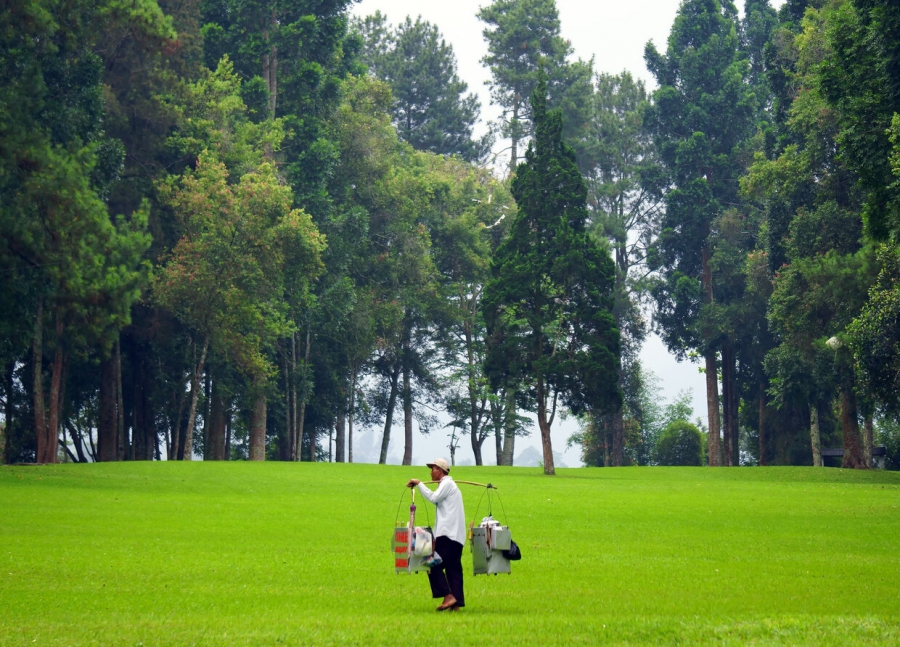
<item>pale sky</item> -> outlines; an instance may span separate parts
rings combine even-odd
[[[593,57],[595,71],[615,74],[627,69],[651,88],[655,85],[644,64],[643,55],[645,44],[652,39],[659,51],[665,51],[668,34],[680,4],[678,0],[555,0],[560,18],[562,36],[571,42],[575,57],[587,60]],[[486,83],[491,77],[479,60],[488,53],[482,35],[484,25],[476,17],[479,8],[491,3],[487,0],[456,0],[451,2],[420,0],[361,0],[353,9],[353,15],[364,16],[380,10],[394,26],[408,15],[414,19],[419,15],[439,28],[447,42],[452,45],[457,58],[459,76],[480,99],[482,123],[476,131],[484,133],[484,122],[496,118],[500,111],[491,105]],[[698,372],[698,364],[676,362],[656,336],[651,336],[640,354],[644,365],[660,377],[664,400],[669,403],[681,390],[692,389],[695,416],[707,421],[704,376]],[[414,465],[441,455],[450,458],[446,446],[448,441],[442,432],[435,432],[428,439],[417,434],[414,441]],[[563,454],[567,438],[577,429],[571,419],[561,424],[556,422],[551,436],[554,450]],[[389,453],[402,456],[402,419],[397,418]],[[540,448],[539,434],[536,425],[531,437],[517,440],[516,455],[529,445]],[[474,459],[466,437],[457,453],[457,461]],[[579,450],[574,448],[564,454],[564,462],[570,466],[580,465]],[[483,451],[486,463],[494,464],[493,438],[487,440]],[[785,0],[772,0],[772,5],[779,8]],[[738,9],[743,10],[743,0],[737,0]],[[380,447],[380,430],[374,439]]]

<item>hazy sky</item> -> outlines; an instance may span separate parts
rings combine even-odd
[[[556,0],[560,18],[562,36],[570,41],[576,58],[587,60],[593,57],[595,71],[613,73],[629,70],[635,77],[645,80],[649,89],[655,85],[644,64],[643,55],[645,44],[651,39],[660,51],[665,51],[667,37],[680,2],[676,0]],[[354,15],[365,16],[380,10],[394,26],[408,15],[414,19],[418,16],[438,26],[446,41],[453,46],[457,59],[459,76],[480,99],[482,122],[477,131],[484,132],[484,122],[499,116],[499,110],[491,105],[486,82],[490,77],[489,72],[480,62],[487,52],[482,33],[484,26],[476,17],[479,8],[491,3],[487,0],[457,0],[449,2],[414,0],[362,0],[353,9]],[[695,415],[706,421],[705,381],[696,364],[676,362],[657,337],[651,336],[641,352],[643,363],[660,378],[664,401],[671,401],[681,390],[692,389]],[[446,447],[448,441],[443,433],[435,432],[429,439],[417,434],[414,441],[414,455],[417,463],[440,455],[449,456]],[[552,440],[555,451],[563,452],[567,439],[575,429],[574,421],[554,424]],[[390,448],[390,454],[402,455],[402,419],[397,419]],[[516,454],[529,445],[540,448],[539,433],[536,428],[531,437],[518,440]],[[456,460],[473,460],[467,437],[461,444]],[[571,466],[580,464],[578,449],[574,448],[564,454],[564,461]],[[493,439],[486,441],[485,460],[490,463],[494,460]],[[772,5],[779,8],[784,0],[773,0]],[[743,0],[738,0],[738,8],[743,10]],[[380,431],[376,439],[380,446]]]

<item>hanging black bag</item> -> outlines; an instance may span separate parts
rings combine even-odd
[[[510,540],[510,548],[501,552],[508,560],[513,561],[521,560],[521,553],[519,547],[514,540]]]

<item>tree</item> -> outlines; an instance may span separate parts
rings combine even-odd
[[[669,349],[681,355],[693,348],[705,356],[709,423],[709,464],[719,465],[720,425],[717,354],[724,337],[716,325],[716,285],[711,262],[714,251],[713,224],[730,206],[738,204],[738,179],[742,172],[743,145],[755,126],[756,100],[747,82],[747,62],[738,50],[737,11],[732,2],[715,0],[688,0],[681,5],[670,35],[665,56],[649,42],[645,50],[646,63],[659,84],[648,118],[672,189],[667,195],[661,234],[652,261],[655,268],[661,269],[661,281],[654,290],[657,322]],[[734,402],[731,382],[725,381],[723,385],[725,402]]]
[[[887,0],[852,0],[823,8],[825,54],[817,71],[820,75],[822,96],[835,109],[840,128],[837,139],[847,166],[858,174],[860,185],[866,193],[863,214],[868,234],[876,241],[895,239],[900,231],[900,189],[892,168],[892,120],[900,110],[900,6]]]
[[[518,162],[520,145],[534,133],[534,119],[528,100],[538,83],[540,75],[539,68],[543,64],[546,75],[550,104],[564,110],[563,139],[574,144],[573,133],[589,121],[592,69],[593,61],[567,61],[573,51],[570,44],[561,37],[559,16],[554,0],[495,0],[491,5],[479,9],[478,18],[486,24],[483,35],[488,45],[488,53],[481,61],[491,70],[491,101],[502,108],[503,112],[499,126],[500,135],[510,140],[510,173],[515,172]]]
[[[702,445],[701,434],[695,425],[683,420],[677,420],[670,423],[663,429],[655,449],[656,462],[660,465],[673,466],[700,466],[702,462]]]
[[[346,82],[345,102],[335,116],[341,128],[336,139],[342,151],[333,190],[341,212],[365,219],[365,238],[357,238],[354,246],[344,251],[354,256],[349,268],[353,282],[370,294],[372,335],[375,341],[375,357],[366,362],[377,377],[373,385],[371,414],[384,422],[380,460],[385,463],[398,397],[404,412],[404,461],[412,460],[413,418],[426,422],[415,402],[432,398],[435,383],[432,376],[437,349],[431,342],[432,313],[438,298],[438,287],[428,226],[429,215],[435,192],[435,168],[440,158],[428,153],[413,151],[409,145],[400,141],[390,122],[390,94],[387,85],[370,77],[350,77]]]
[[[327,136],[328,120],[340,101],[341,80],[349,73],[360,71],[354,60],[354,45],[346,39],[347,9],[352,0],[305,0],[287,3],[274,0],[202,0],[202,14],[205,62],[210,69],[215,69],[224,54],[234,61],[235,69],[244,82],[242,94],[249,108],[261,119],[281,117],[285,120],[286,135],[282,150],[283,163],[281,169],[293,191],[295,200],[318,224],[327,217],[330,204],[325,186],[336,161],[334,144]]]
[[[462,386],[463,395],[453,394],[451,404],[463,433],[468,434],[476,465],[484,464],[483,445],[493,428],[491,424],[491,405],[497,401],[483,370],[486,347],[486,330],[481,307],[485,283],[490,275],[490,261],[494,226],[503,227],[504,216],[515,208],[506,186],[495,179],[485,170],[478,170],[458,160],[438,161],[434,203],[429,224],[441,291],[441,297],[435,322],[436,336],[443,348],[445,367]],[[502,452],[498,449],[497,456],[500,461]]]
[[[289,189],[279,183],[273,167],[265,162],[256,170],[244,174],[237,185],[228,185],[226,168],[211,152],[200,156],[196,170],[179,179],[173,178],[162,188],[182,221],[184,232],[153,287],[159,303],[196,331],[201,349],[192,374],[191,397],[183,455],[190,461],[191,441],[201,377],[210,345],[231,359],[251,381],[255,397],[254,420],[250,438],[250,460],[263,460],[265,440],[265,387],[272,369],[265,352],[267,346],[290,331],[283,296],[286,269],[311,279],[318,271],[324,242],[307,214],[291,208],[292,197]]]
[[[457,75],[456,59],[451,45],[446,43],[437,27],[419,17],[413,22],[409,16],[393,30],[389,27],[383,14],[377,13],[355,22],[353,27],[359,31],[364,41],[362,61],[368,65],[372,74],[389,85],[393,96],[392,120],[400,137],[416,149],[443,155],[458,155],[467,160],[474,161],[484,158],[491,142],[486,138],[476,141],[472,139],[473,128],[479,117],[480,106],[475,94],[466,94],[467,86]]]
[[[146,202],[135,205],[134,210],[113,219],[104,200],[121,169],[123,153],[121,144],[103,133],[102,60],[90,50],[98,42],[104,29],[124,24],[150,41],[172,36],[171,27],[154,2],[143,2],[124,7],[111,3],[92,4],[76,2],[57,7],[56,3],[37,2],[11,5],[0,10],[4,23],[18,28],[5,32],[0,43],[4,96],[0,103],[0,229],[4,243],[4,266],[12,266],[4,287],[15,277],[28,287],[26,301],[10,314],[26,315],[32,332],[31,390],[37,462],[56,462],[59,440],[60,412],[67,356],[92,348],[108,358],[119,330],[129,322],[131,304],[137,299],[150,269],[140,258],[148,246]],[[45,394],[44,328],[54,357],[50,368],[49,393]],[[102,459],[115,458],[115,443],[104,437],[101,447]]]
[[[509,374],[526,387],[536,404],[538,424],[541,432],[545,474],[555,474],[550,433],[559,399],[576,414],[588,410],[598,413],[620,406],[621,395],[618,389],[619,353],[619,334],[612,315],[614,276],[612,260],[587,233],[586,188],[576,165],[574,152],[562,140],[562,116],[560,110],[548,111],[546,82],[542,78],[533,94],[531,103],[535,122],[535,137],[526,154],[526,161],[519,165],[511,189],[519,208],[508,238],[501,244],[492,262],[492,275],[485,287],[483,306],[488,335],[499,337],[489,353],[486,371],[497,385]]]
[[[836,392],[840,395],[840,414],[847,467],[864,465],[857,413],[868,404],[865,399],[858,403],[853,364],[847,345],[847,327],[859,312],[876,271],[873,249],[863,244],[859,194],[852,189],[856,178],[844,162],[836,142],[840,116],[823,100],[821,71],[829,11],[807,10],[797,32],[783,27],[772,59],[783,66],[781,75],[792,78],[792,86],[783,93],[794,97],[784,108],[784,122],[778,124],[782,148],[769,160],[759,151],[748,175],[741,181],[746,191],[757,199],[766,213],[769,234],[765,243],[767,256],[779,259],[772,276],[773,292],[769,298],[768,317],[775,344],[765,357],[765,368],[771,382],[769,391],[783,412],[798,407],[808,412],[810,451],[802,459],[821,466],[821,423],[827,416]]]
[[[625,393],[626,386],[632,385],[638,390],[640,381],[639,351],[647,333],[647,325],[638,302],[648,289],[646,255],[657,234],[663,195],[652,137],[643,124],[648,98],[642,82],[636,82],[627,71],[619,75],[597,74],[589,139],[584,146],[583,162],[589,193],[588,202],[593,233],[611,244],[616,270],[614,317],[622,336],[622,372],[620,376],[620,389]],[[604,428],[609,432],[612,465],[623,465],[625,423],[620,409],[593,424],[599,429]]]

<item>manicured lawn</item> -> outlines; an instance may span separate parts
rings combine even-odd
[[[560,470],[554,479],[527,468],[457,468],[455,478],[495,483],[524,560],[513,565],[513,575],[471,577],[471,555],[465,551],[467,608],[458,613],[435,613],[425,575],[395,575],[388,543],[400,503],[400,518],[408,516],[409,496],[402,486],[409,477],[427,478],[427,469],[364,465],[251,463],[125,463],[0,468],[0,645],[334,645],[655,644],[900,644],[900,474],[805,468],[645,468]],[[487,515],[487,499],[475,510],[483,490],[462,485],[469,519]],[[494,516],[505,516],[494,499]],[[426,505],[419,499],[420,520]]]

